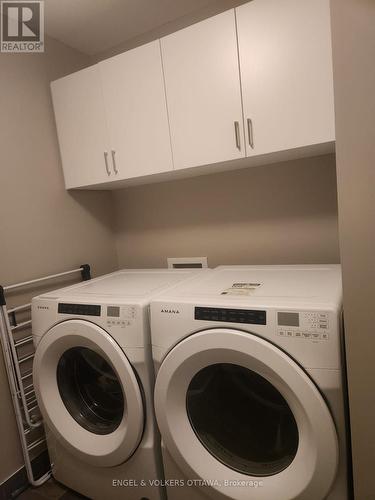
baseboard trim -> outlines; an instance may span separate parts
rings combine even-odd
[[[2,483],[0,485],[0,500],[10,500],[14,499],[23,491],[29,486],[28,480],[25,467],[24,466],[15,472],[15,473]],[[43,451],[39,456],[32,460],[32,466],[34,473],[36,477],[40,477],[46,472],[47,472],[50,466],[49,463],[49,458],[47,450]]]
[[[25,467],[22,467],[5,481],[0,485],[0,500],[9,500],[15,498],[19,494],[26,489],[28,485],[28,481],[26,472]]]

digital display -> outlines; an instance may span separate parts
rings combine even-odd
[[[195,320],[200,320],[226,322],[266,325],[266,311],[258,310],[236,309],[219,308],[201,307],[195,307]]]
[[[118,306],[108,306],[107,309],[107,316],[110,317],[120,317],[120,307]]]
[[[101,305],[83,304],[59,303],[58,306],[58,313],[85,316],[101,316]]]
[[[299,313],[291,312],[279,312],[277,313],[278,317],[278,325],[281,326],[291,326],[298,327],[300,326],[299,321]]]

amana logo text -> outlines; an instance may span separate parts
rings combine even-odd
[[[163,313],[174,314],[180,314],[180,311],[176,309],[172,309],[164,308],[166,309],[161,309],[162,314]]]

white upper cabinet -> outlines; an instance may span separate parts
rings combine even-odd
[[[234,11],[230,10],[161,39],[161,44],[174,163],[175,169],[180,169],[241,158],[245,155],[242,111],[235,20]]]
[[[100,80],[97,66],[93,66],[53,82],[51,88],[63,168],[66,188],[85,186],[108,181],[110,171],[109,145]]]
[[[172,170],[173,168],[167,110],[159,41],[157,40],[99,63],[102,86],[110,139],[111,158],[114,180],[127,179]]]
[[[114,188],[148,181],[151,174],[155,180],[166,178],[163,174],[175,170],[174,177],[187,176],[212,170],[262,164],[332,151],[335,139],[332,58],[329,0],[255,0],[188,27],[177,32],[104,61],[52,83],[52,92],[66,187]],[[248,157],[248,161],[232,162]]]
[[[242,91],[246,137],[247,156],[256,155],[329,142],[335,140],[331,40],[329,0],[254,0],[236,9]]]

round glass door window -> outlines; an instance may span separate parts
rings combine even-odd
[[[75,347],[68,350],[61,356],[57,368],[57,382],[61,398],[72,417],[85,429],[95,434],[103,435],[112,433],[119,425],[123,417],[125,406],[123,391],[117,375],[111,366],[102,356],[90,349],[83,347]]]
[[[203,445],[215,458],[230,468],[244,474],[254,476],[269,476],[280,472],[290,465],[297,452],[299,438],[297,425],[292,412],[286,401],[276,388],[260,375],[246,368],[232,364],[223,363],[210,365],[199,371],[192,379],[187,392],[187,411],[192,428]]]

